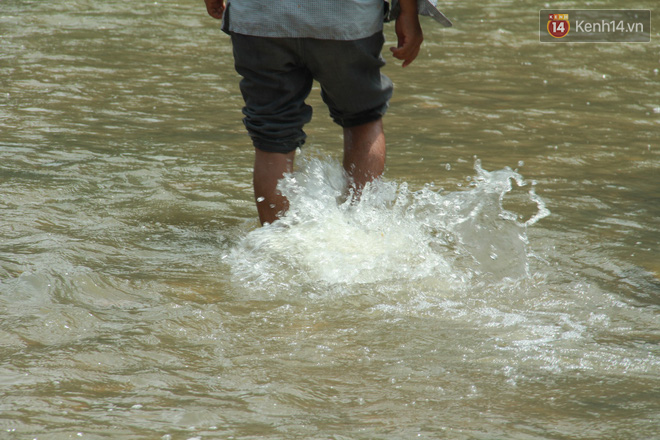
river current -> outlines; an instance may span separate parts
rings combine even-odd
[[[282,221],[259,229],[251,189],[253,149],[241,123],[241,101],[229,40],[199,1],[120,2],[0,0],[0,439],[412,439],[660,439],[660,56],[658,31],[653,30],[650,43],[555,44],[539,42],[539,10],[551,5],[532,1],[446,2],[439,4],[455,25],[448,30],[422,18],[426,39],[418,60],[403,70],[386,49],[395,43],[393,24],[386,25],[385,72],[396,85],[385,123],[388,151],[386,176],[366,188],[359,200],[352,196],[340,165],[341,138],[315,88],[308,101],[316,110],[293,173],[280,183],[292,206]],[[629,1],[586,1],[585,9],[631,8]],[[643,0],[633,7],[652,9],[656,2]],[[568,1],[551,7],[576,7]]]

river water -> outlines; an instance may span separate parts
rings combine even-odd
[[[385,121],[389,158],[385,178],[367,189],[358,203],[346,197],[346,182],[339,166],[341,139],[315,89],[308,101],[316,108],[307,143],[282,188],[292,202],[291,212],[279,223],[258,229],[251,191],[252,148],[241,124],[241,103],[228,40],[199,1],[0,0],[0,438],[268,439],[660,439],[660,37],[654,29],[651,43],[539,44],[538,10],[551,5],[531,1],[445,2],[443,9],[456,25],[449,30],[423,19],[426,38],[419,60],[403,70],[387,51],[394,41],[393,24],[387,24],[386,68],[397,89]],[[630,8],[623,0],[587,1],[584,8]],[[656,2],[648,0],[634,6],[651,9]],[[552,7],[576,6],[562,1]]]

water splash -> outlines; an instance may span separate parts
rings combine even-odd
[[[514,212],[504,209],[503,201],[512,188],[513,181],[518,186],[526,185],[521,175],[509,168],[491,172],[484,170],[478,160],[475,164],[476,175],[467,189],[444,193],[428,184],[415,192],[407,184],[381,179],[367,185],[357,201],[349,188],[347,176],[339,164],[328,158],[303,157],[299,161],[299,170],[286,176],[278,186],[290,202],[290,209],[279,222],[248,232],[231,251],[228,257],[236,282],[255,287],[267,285],[276,290],[278,285],[285,287],[312,285],[352,285],[402,283],[430,280],[444,289],[460,289],[480,282],[524,278],[529,276],[527,228],[550,213],[532,188],[526,197],[537,206],[536,213],[523,223]]]

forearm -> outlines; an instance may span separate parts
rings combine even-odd
[[[402,66],[405,67],[411,63],[418,55],[423,39],[423,33],[419,21],[418,15],[417,0],[399,0],[400,12],[396,20],[395,29],[397,36],[397,48],[390,48],[395,58],[403,60]]]
[[[400,8],[402,14],[413,14],[417,15],[418,11],[417,2],[417,0],[399,0],[399,4]]]

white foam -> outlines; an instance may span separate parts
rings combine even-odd
[[[285,177],[278,186],[290,203],[290,209],[277,223],[248,232],[232,250],[228,259],[237,282],[258,286],[268,283],[272,285],[303,285],[321,283],[328,285],[359,285],[367,283],[401,283],[429,280],[453,289],[461,288],[474,279],[515,279],[528,276],[526,227],[549,214],[542,201],[532,190],[528,198],[539,207],[537,213],[525,223],[517,221],[518,216],[502,208],[502,199],[511,189],[513,180],[519,186],[526,185],[521,175],[509,169],[487,173],[477,161],[475,168],[477,174],[469,188],[456,192],[442,193],[429,185],[417,191],[411,191],[407,184],[381,179],[367,185],[357,202],[348,188],[348,179],[338,162],[328,158],[303,157],[299,161],[299,170]]]

